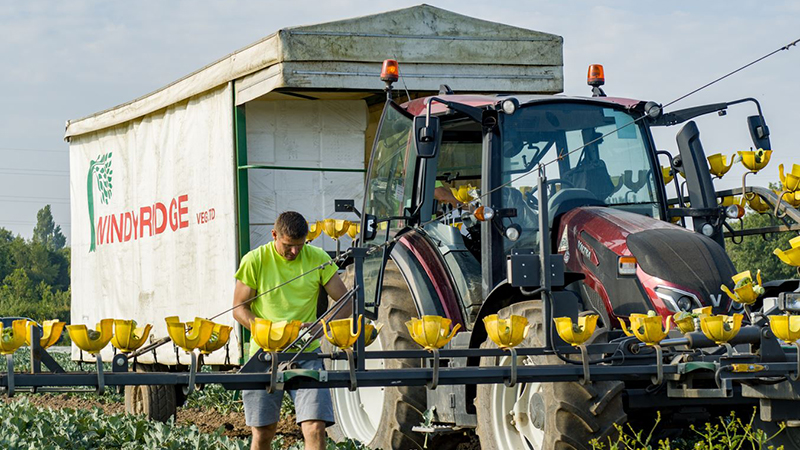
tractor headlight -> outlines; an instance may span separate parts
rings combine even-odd
[[[744,214],[745,210],[741,205],[736,204],[728,206],[725,210],[725,214],[727,218],[732,219],[736,219],[741,218]]]
[[[512,241],[517,241],[521,234],[521,228],[519,224],[513,224],[506,228],[505,233],[506,238]]]
[[[507,99],[503,101],[502,100],[501,107],[502,111],[506,114],[511,115],[517,110],[518,106],[518,101],[515,99]]]
[[[695,294],[675,288],[661,285],[655,288],[655,293],[664,303],[667,308],[676,313],[679,312],[684,311],[688,312],[696,308],[699,308],[703,306]]]
[[[680,309],[681,310],[687,312],[692,310],[693,308],[693,299],[690,297],[684,295],[684,296],[679,297],[677,301],[677,305]]]

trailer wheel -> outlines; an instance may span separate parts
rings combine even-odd
[[[622,395],[624,384],[620,382],[595,382],[585,386],[577,382],[561,382],[557,383],[528,383],[509,388],[502,384],[483,384],[478,386],[476,398],[478,433],[482,450],[532,449],[537,450],[588,450],[593,447],[588,443],[593,439],[605,440],[616,432],[614,424],[623,424],[628,420],[623,408]],[[539,300],[516,303],[499,311],[499,315],[504,318],[514,314],[527,317],[532,327],[521,347],[540,347],[544,345],[543,313],[541,304]],[[518,364],[564,364],[555,356],[541,357],[520,357]],[[482,357],[481,366],[510,365],[509,357]],[[495,344],[487,338],[481,347],[496,348]]]
[[[176,414],[176,395],[175,386],[171,385],[134,385],[125,387],[125,410],[127,414],[145,415],[148,419],[163,422],[167,421]],[[149,364],[137,364],[136,372],[144,372],[167,371],[166,367]]]
[[[370,448],[397,449],[422,449],[424,437],[412,431],[412,427],[421,424],[423,412],[426,408],[426,391],[424,387],[380,387],[376,388],[361,388],[352,393],[344,388],[331,390],[336,421],[335,425],[327,429],[329,436],[338,443],[346,438],[356,439]],[[385,269],[378,322],[383,323],[383,328],[376,341],[370,346],[369,350],[394,350],[419,349],[408,333],[405,322],[418,315],[408,287],[397,266],[390,260]],[[409,368],[420,367],[420,362],[415,360],[367,360],[367,368]],[[346,370],[348,364],[344,361],[328,361],[329,369]],[[352,265],[346,272],[344,281],[347,286],[352,286],[354,277]],[[330,344],[323,338],[323,346],[331,350]]]

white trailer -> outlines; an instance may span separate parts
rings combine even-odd
[[[154,325],[153,337],[166,337],[165,317],[177,315],[182,319],[213,316],[231,306],[235,270],[242,254],[267,242],[271,226],[279,211],[298,210],[311,222],[328,218],[355,218],[333,212],[334,198],[354,198],[360,206],[366,163],[385,98],[379,75],[381,62],[388,58],[399,60],[401,78],[394,95],[416,97],[437,92],[441,84],[449,84],[458,93],[524,92],[555,95],[563,90],[562,37],[471,18],[425,5],[323,24],[283,29],[141,98],[81,119],[68,121],[65,137],[70,146],[72,245],[72,324],[93,324],[104,318],[132,319]],[[244,351],[240,332],[227,347],[204,359],[207,364],[239,364]],[[169,344],[138,358],[138,363],[187,364]],[[336,245],[324,235],[313,243],[332,251]],[[233,317],[228,313],[215,321],[234,326]],[[94,359],[73,347],[73,359]],[[109,345],[102,354],[110,360],[112,350]]]

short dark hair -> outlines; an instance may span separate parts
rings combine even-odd
[[[300,213],[293,211],[285,211],[280,214],[276,220],[274,226],[277,234],[287,236],[291,239],[301,239],[307,237],[309,230],[307,221]]]

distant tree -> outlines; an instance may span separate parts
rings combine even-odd
[[[49,205],[37,213],[37,223],[32,240],[27,240],[0,227],[0,317],[18,316],[31,318],[38,321],[53,319],[69,321],[71,295],[70,286],[70,249],[65,246],[65,239],[59,227],[54,223]]]
[[[751,270],[754,276],[757,270],[761,270],[764,281],[797,278],[798,275],[796,269],[781,262],[779,258],[772,253],[776,247],[785,250],[791,247],[789,243],[790,239],[798,235],[793,232],[783,232],[763,237],[758,235],[744,237],[741,243],[735,245],[730,239],[726,239],[726,249],[738,271]],[[779,221],[771,214],[759,214],[751,211],[742,218],[745,229],[780,225]],[[740,225],[732,223],[736,230]]]
[[[49,249],[54,250],[58,250],[64,247],[66,242],[66,238],[61,231],[60,225],[56,225],[53,218],[50,205],[47,205],[37,212],[37,223],[33,232],[33,242],[44,244]]]

